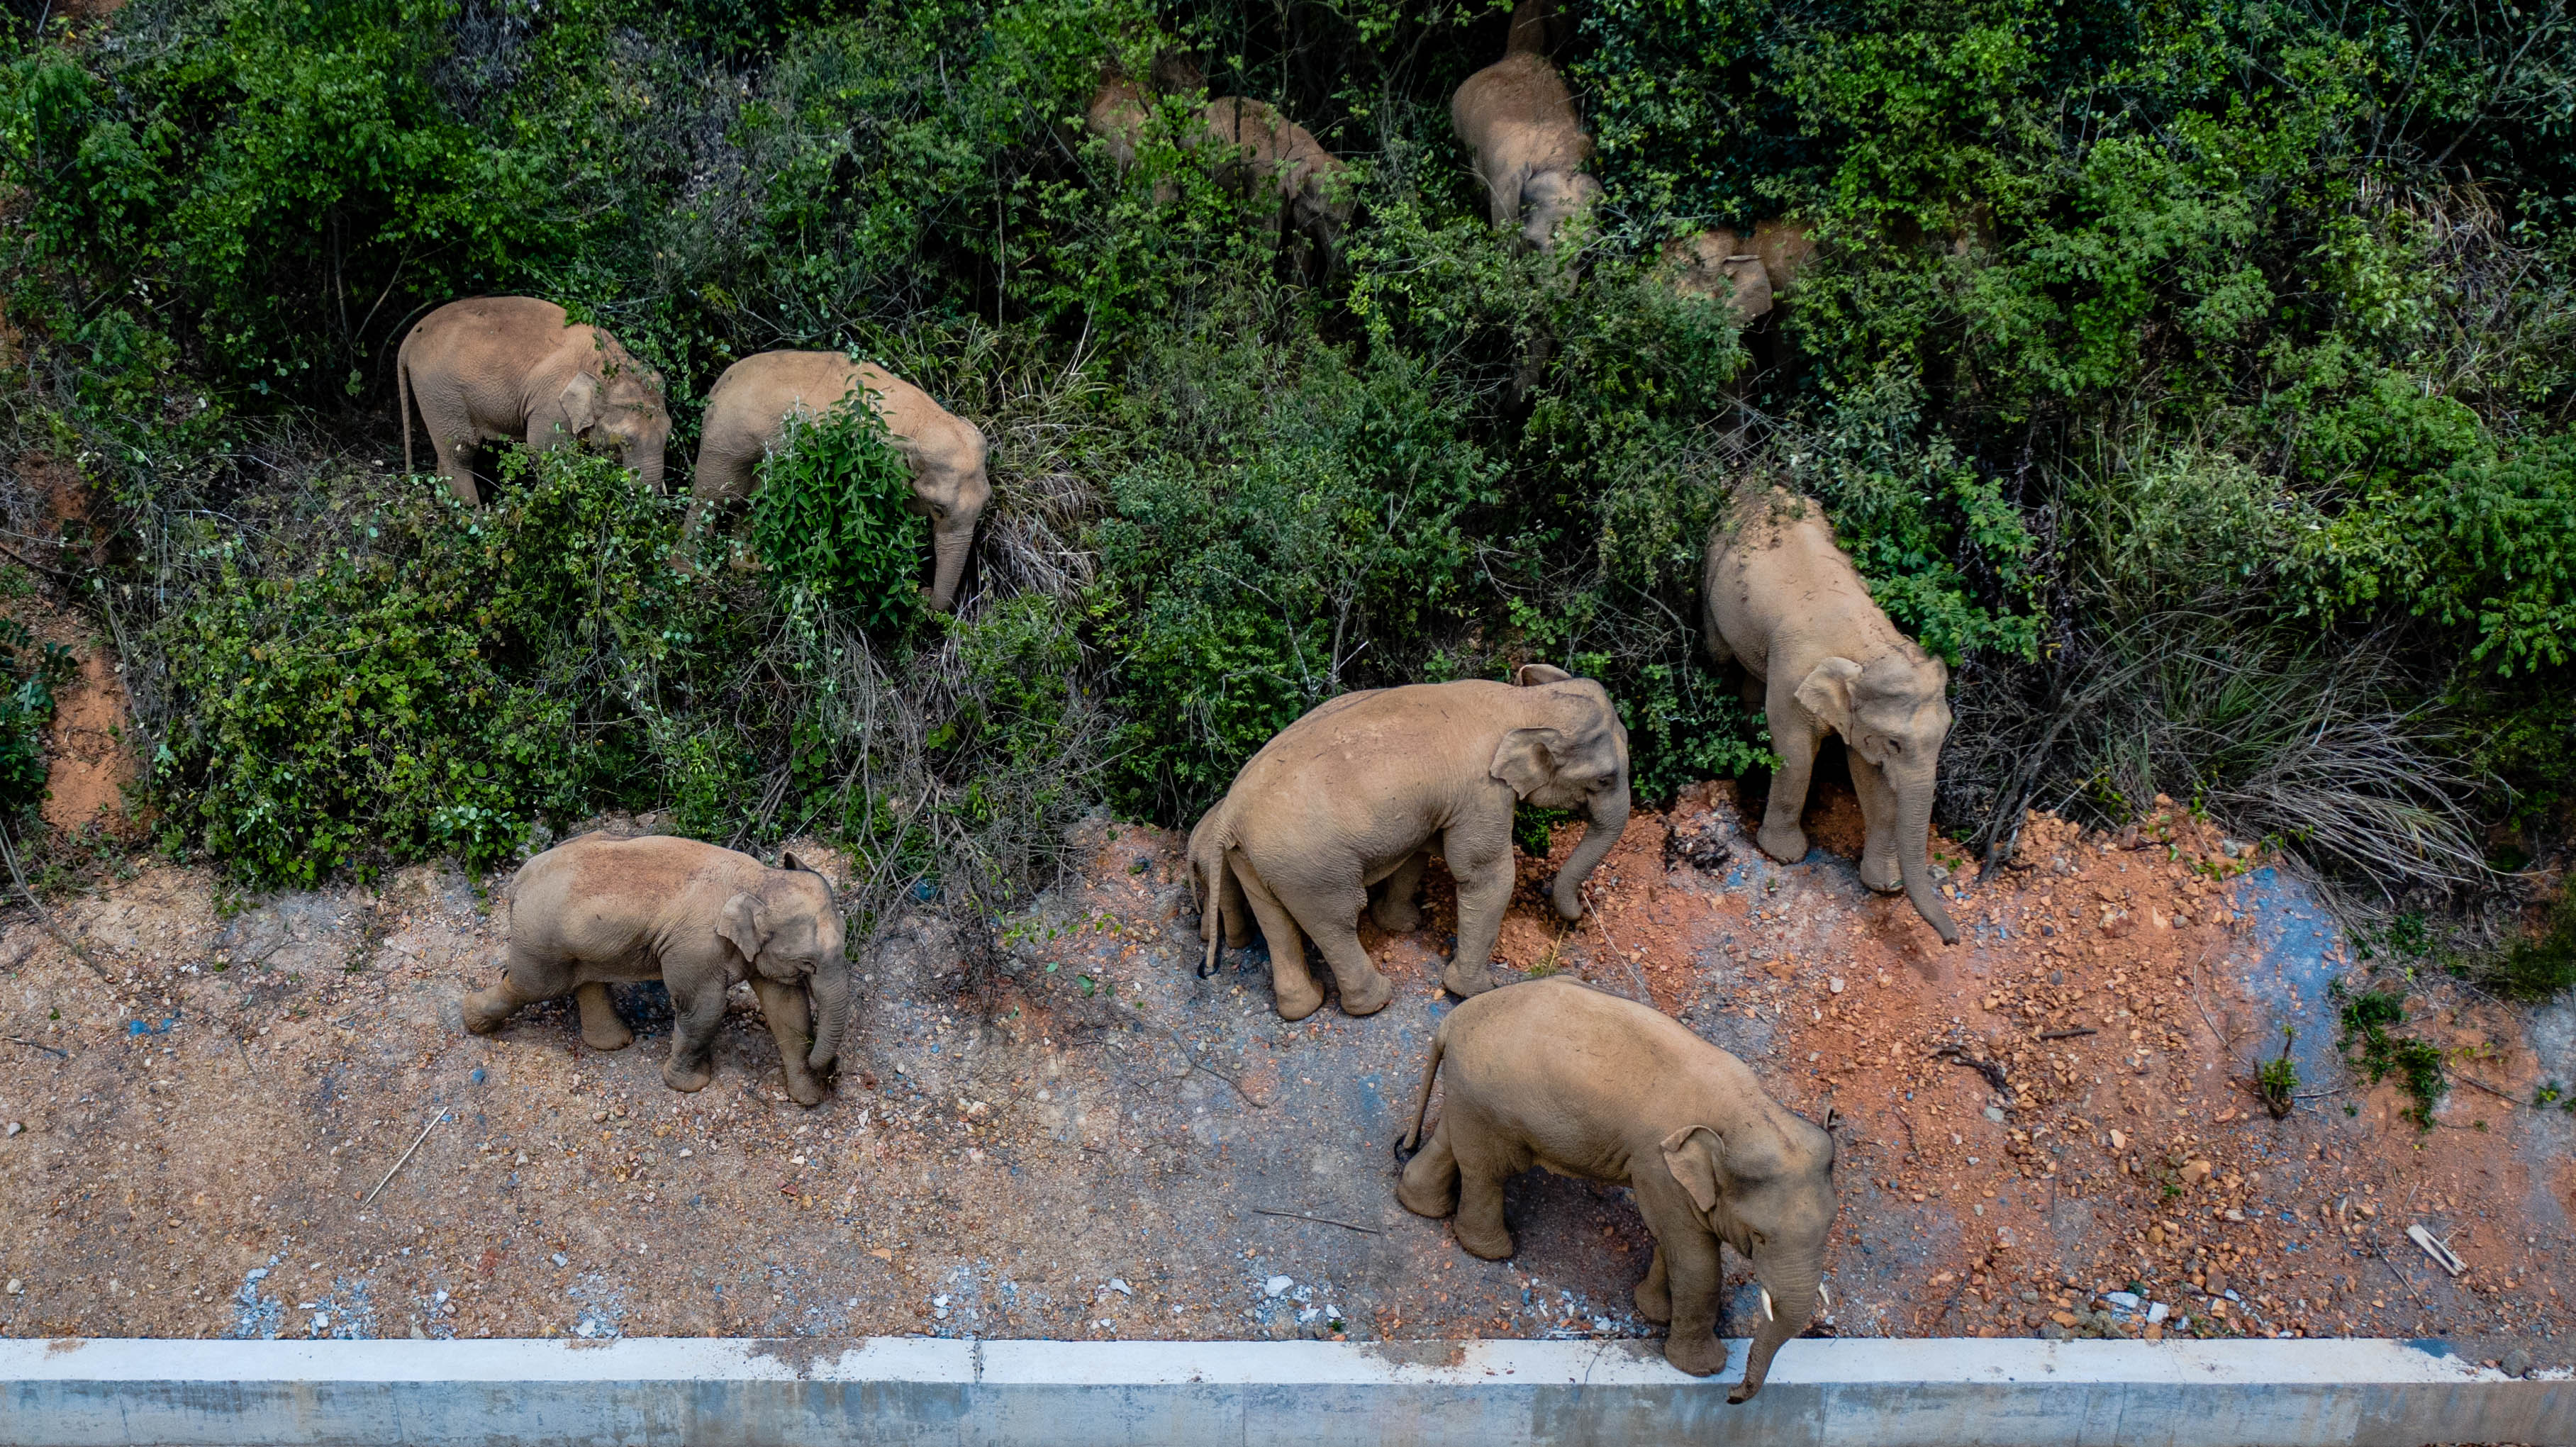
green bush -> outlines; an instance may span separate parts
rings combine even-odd
[[[77,671],[73,658],[61,644],[36,642],[24,624],[12,619],[0,619],[0,679],[9,685],[0,698],[0,822],[18,815],[42,801],[48,774],[45,758],[45,732],[53,721],[56,703],[53,691]]]
[[[910,466],[888,441],[874,389],[862,387],[818,419],[800,411],[790,415],[780,446],[759,464],[760,485],[751,503],[750,541],[779,586],[803,590],[847,612],[863,629],[890,626],[909,620],[917,610],[916,574],[924,528],[913,511]]]

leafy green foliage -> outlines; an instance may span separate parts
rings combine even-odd
[[[760,486],[751,504],[751,544],[781,587],[805,590],[846,611],[863,628],[887,627],[908,620],[918,608],[913,580],[923,534],[921,519],[913,512],[909,465],[888,441],[874,390],[863,386],[818,419],[800,410],[789,416],[781,445],[759,464]]]
[[[56,713],[54,691],[77,670],[69,651],[57,643],[37,644],[25,626],[14,619],[0,619],[0,682],[8,683],[6,694],[0,694],[0,820],[18,814],[42,801],[47,777],[44,734]]]
[[[2338,981],[2333,988],[2343,1034],[2338,1045],[2373,1084],[2394,1075],[2413,1102],[2403,1113],[2420,1130],[2431,1130],[2431,1111],[2448,1089],[2441,1051],[2427,1041],[2390,1033],[2406,1021],[2403,995],[2389,990],[2349,991]]]

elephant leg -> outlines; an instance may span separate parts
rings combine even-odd
[[[1659,1241],[1657,1261],[1665,1267],[1670,1327],[1665,1351],[1669,1362],[1678,1369],[1695,1376],[1713,1375],[1726,1365],[1727,1347],[1716,1335],[1718,1305],[1723,1282],[1718,1242],[1706,1233],[1676,1233]]]
[[[1883,770],[1846,745],[1846,754],[1865,825],[1865,842],[1858,873],[1863,884],[1874,891],[1891,892],[1903,888],[1895,847],[1898,804],[1894,787],[1887,782]]]
[[[1647,1274],[1634,1289],[1633,1300],[1640,1317],[1659,1324],[1668,1323],[1672,1320],[1672,1297],[1665,1254],[1659,1241],[1653,1254]]]
[[[1776,705],[1768,712],[1774,750],[1782,760],[1770,786],[1764,822],[1756,834],[1756,843],[1776,861],[1795,864],[1804,858],[1809,845],[1801,821],[1810,785],[1815,756],[1821,740],[1806,720]]]
[[[1340,992],[1343,1011],[1352,1016],[1366,1016],[1382,1008],[1392,999],[1393,987],[1371,961],[1357,934],[1357,917],[1366,903],[1366,892],[1353,881],[1341,887],[1304,894],[1286,902],[1292,915],[1306,924],[1306,934],[1330,968]]]
[[[1457,885],[1457,949],[1441,973],[1443,986],[1462,999],[1492,989],[1491,956],[1516,879],[1507,823],[1501,831],[1477,830],[1471,833],[1454,824],[1444,835],[1443,852]],[[1499,840],[1483,837],[1499,831]]]
[[[776,981],[755,975],[750,979],[780,1053],[788,1095],[800,1105],[809,1108],[820,1105],[825,1097],[824,1089],[807,1064],[807,1054],[811,1044],[812,1026],[809,999],[801,983]]]
[[[478,450],[476,429],[463,417],[433,416],[427,408],[422,408],[421,413],[440,475],[456,499],[469,507],[479,505],[479,494],[471,469],[472,461]]]
[[[713,1080],[712,1049],[725,1013],[725,986],[720,982],[688,993],[674,990],[675,1023],[670,1054],[662,1074],[667,1086],[683,1093],[695,1093]]]
[[[1247,948],[1251,942],[1252,929],[1245,893],[1231,868],[1223,872],[1222,884],[1218,892],[1217,908],[1226,948],[1239,949]]]
[[[1270,957],[1276,1009],[1283,1019],[1293,1021],[1305,1019],[1321,1006],[1323,997],[1304,962],[1298,923],[1238,853],[1231,853],[1229,873],[1235,876],[1267,942]]]
[[[1463,1250],[1486,1260],[1502,1260],[1514,1254],[1515,1244],[1504,1215],[1503,1184],[1522,1164],[1509,1160],[1490,1138],[1490,1132],[1470,1122],[1462,1122],[1452,1146],[1457,1156],[1459,1177],[1458,1200],[1451,1233]]]
[[[1417,901],[1428,860],[1428,849],[1419,849],[1405,859],[1381,884],[1371,908],[1374,920],[1381,929],[1391,933],[1407,933],[1420,928],[1422,917]]]
[[[563,992],[560,982],[551,977],[557,972],[545,964],[508,951],[502,976],[490,989],[468,993],[460,1003],[464,1026],[473,1034],[491,1034],[524,1006],[553,998]]]
[[[1448,1139],[1445,1115],[1401,1174],[1396,1193],[1399,1204],[1412,1213],[1436,1219],[1451,1215],[1457,1209],[1460,1179],[1459,1166]]]
[[[617,1013],[605,984],[596,980],[578,985],[574,992],[584,1042],[594,1050],[611,1051],[624,1049],[634,1041],[632,1031]]]

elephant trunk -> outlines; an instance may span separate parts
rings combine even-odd
[[[632,464],[635,468],[643,485],[656,496],[664,492],[664,446],[657,442],[646,442],[633,449]]]
[[[1773,1359],[1781,1346],[1805,1328],[1817,1304],[1820,1265],[1804,1265],[1788,1270],[1773,1269],[1757,1259],[1755,1275],[1767,1292],[1768,1315],[1759,1325],[1749,1350],[1745,1377],[1728,1395],[1729,1404],[1741,1404],[1756,1395],[1762,1387]]]
[[[947,612],[953,608],[973,539],[976,520],[972,515],[952,516],[938,523],[933,538],[935,569],[929,599],[930,606],[936,611]]]
[[[1897,829],[1899,865],[1904,891],[1920,915],[1935,929],[1945,944],[1954,945],[1959,941],[1959,930],[1934,889],[1929,873],[1928,835],[1933,789],[1930,779],[1900,787]]]
[[[1557,876],[1552,892],[1553,903],[1560,916],[1569,921],[1580,918],[1582,911],[1580,886],[1623,834],[1631,811],[1629,782],[1624,767],[1615,783],[1592,798],[1587,809],[1587,832]]]
[[[808,1067],[818,1073],[829,1069],[837,1057],[851,1013],[851,986],[849,961],[841,958],[825,961],[810,978],[808,984],[815,1020],[815,1035],[808,1059]]]

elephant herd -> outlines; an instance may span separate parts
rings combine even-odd
[[[1634,1301],[1643,1316],[1671,1323],[1667,1359],[1693,1375],[1720,1369],[1721,1244],[1752,1263],[1764,1312],[1735,1402],[1758,1391],[1774,1355],[1824,1300],[1820,1264],[1835,1210],[1832,1137],[1767,1096],[1746,1065],[1655,1010],[1556,976],[1495,987],[1491,954],[1517,878],[1512,820],[1520,804],[1582,812],[1587,830],[1548,888],[1562,918],[1581,918],[1584,883],[1626,829],[1630,811],[1629,735],[1602,684],[1529,662],[1508,681],[1468,680],[1357,691],[1328,700],[1268,740],[1191,832],[1185,854],[1207,976],[1224,945],[1266,941],[1277,1013],[1294,1021],[1322,1008],[1326,992],[1305,961],[1311,943],[1346,1014],[1370,1016],[1394,997],[1357,931],[1363,910],[1388,932],[1420,927],[1419,888],[1435,851],[1457,883],[1457,942],[1440,981],[1462,1000],[1434,1033],[1396,1197],[1411,1212],[1453,1217],[1460,1247],[1493,1260],[1514,1251],[1501,1208],[1503,1182],[1531,1166],[1630,1187],[1658,1246]],[[664,1081],[684,1093],[706,1086],[728,990],[748,981],[777,1042],[789,1095],[815,1107],[851,1028],[852,948],[828,882],[790,853],[778,867],[696,840],[584,835],[523,865],[508,892],[502,978],[461,1002],[466,1028],[488,1034],[526,1004],[572,994],[586,1043],[610,1051],[632,1042],[605,988],[612,982],[664,981],[676,1016]],[[1738,663],[1766,706],[1780,764],[1756,843],[1785,862],[1808,851],[1799,821],[1816,752],[1827,733],[1843,738],[1867,827],[1860,877],[1878,890],[1900,889],[1946,942],[1958,933],[1928,874],[1928,813],[1938,755],[1950,723],[1945,666],[1893,628],[1812,502],[1775,490],[1747,492],[1708,541],[1702,622],[1711,655]],[[1422,1130],[1436,1079],[1445,1082],[1442,1113],[1426,1140]]]
[[[600,328],[573,323],[555,303],[528,297],[481,297],[440,306],[408,331],[396,355],[396,378],[407,472],[413,467],[411,427],[415,412],[425,427],[441,479],[469,507],[480,501],[470,462],[485,443],[519,441],[536,451],[588,443],[608,450],[654,492],[661,492],[671,418],[661,377]],[[954,605],[978,520],[990,496],[985,434],[901,378],[837,352],[777,351],[748,357],[727,368],[709,394],[692,486],[691,527],[708,505],[749,495],[758,459],[779,444],[790,416],[823,414],[856,393],[868,397],[912,472],[913,508],[930,521],[935,567],[927,601],[941,611]]]
[[[1510,677],[1361,690],[1326,701],[1267,741],[1190,833],[1186,859],[1207,976],[1224,946],[1266,941],[1276,1012],[1293,1022],[1323,1007],[1327,991],[1306,963],[1310,943],[1344,1012],[1366,1017],[1394,997],[1358,934],[1363,911],[1390,933],[1420,928],[1419,890],[1435,852],[1456,882],[1457,934],[1440,982],[1461,1000],[1436,1029],[1409,1128],[1396,1199],[1415,1214],[1451,1218],[1459,1246],[1489,1260],[1512,1254],[1502,1183],[1531,1166],[1629,1187],[1658,1245],[1634,1298],[1641,1315],[1670,1324],[1667,1359],[1695,1376],[1720,1370],[1721,1247],[1742,1255],[1759,1279],[1762,1313],[1736,1403],[1759,1391],[1775,1354],[1823,1302],[1822,1259],[1835,1211],[1832,1135],[1772,1100],[1746,1065],[1655,1010],[1559,977],[1495,985],[1491,954],[1518,878],[1512,822],[1520,804],[1582,813],[1586,831],[1548,888],[1558,915],[1580,919],[1585,881],[1624,833],[1631,809],[1629,735],[1601,683],[1528,662]],[[828,882],[790,853],[778,867],[696,840],[588,834],[539,854],[512,881],[500,980],[462,1000],[465,1028],[489,1034],[527,1003],[573,995],[586,1043],[610,1051],[632,1042],[606,991],[610,982],[663,981],[676,1017],[664,1081],[683,1093],[705,1087],[729,989],[749,983],[778,1046],[788,1094],[816,1107],[851,1029],[853,948]],[[1709,538],[1703,567],[1702,641],[1715,663],[1741,665],[1746,699],[1764,706],[1779,765],[1755,842],[1784,863],[1808,852],[1800,817],[1823,738],[1841,737],[1866,824],[1862,882],[1904,895],[1945,944],[1959,939],[1926,854],[1938,758],[1951,722],[1946,666],[1894,628],[1813,502],[1776,489],[1745,491]],[[403,341],[397,364],[408,468],[412,412],[426,426],[441,476],[467,505],[478,501],[468,456],[488,441],[604,445],[657,491],[671,423],[659,377],[606,334],[535,298],[460,300],[429,315]],[[709,393],[689,515],[747,493],[790,418],[868,394],[913,472],[915,506],[933,522],[933,607],[953,606],[988,488],[984,434],[899,378],[834,352],[771,352],[735,362]],[[1522,0],[1504,57],[1459,87],[1451,112],[1500,225],[1545,249],[1601,195],[1569,96],[1544,52],[1555,15],[1543,0]],[[1330,250],[1353,215],[1345,168],[1306,131],[1262,101],[1222,97],[1197,106],[1176,142],[1224,146],[1221,178],[1277,187],[1284,229]],[[1710,232],[1668,250],[1680,286],[1758,314],[1803,258],[1803,231],[1769,222],[1748,238]],[[1086,117],[1115,160],[1130,165],[1158,112],[1146,89],[1113,72]],[[1167,95],[1202,91],[1184,62],[1154,76]],[[1439,1081],[1443,1111],[1424,1136]]]

